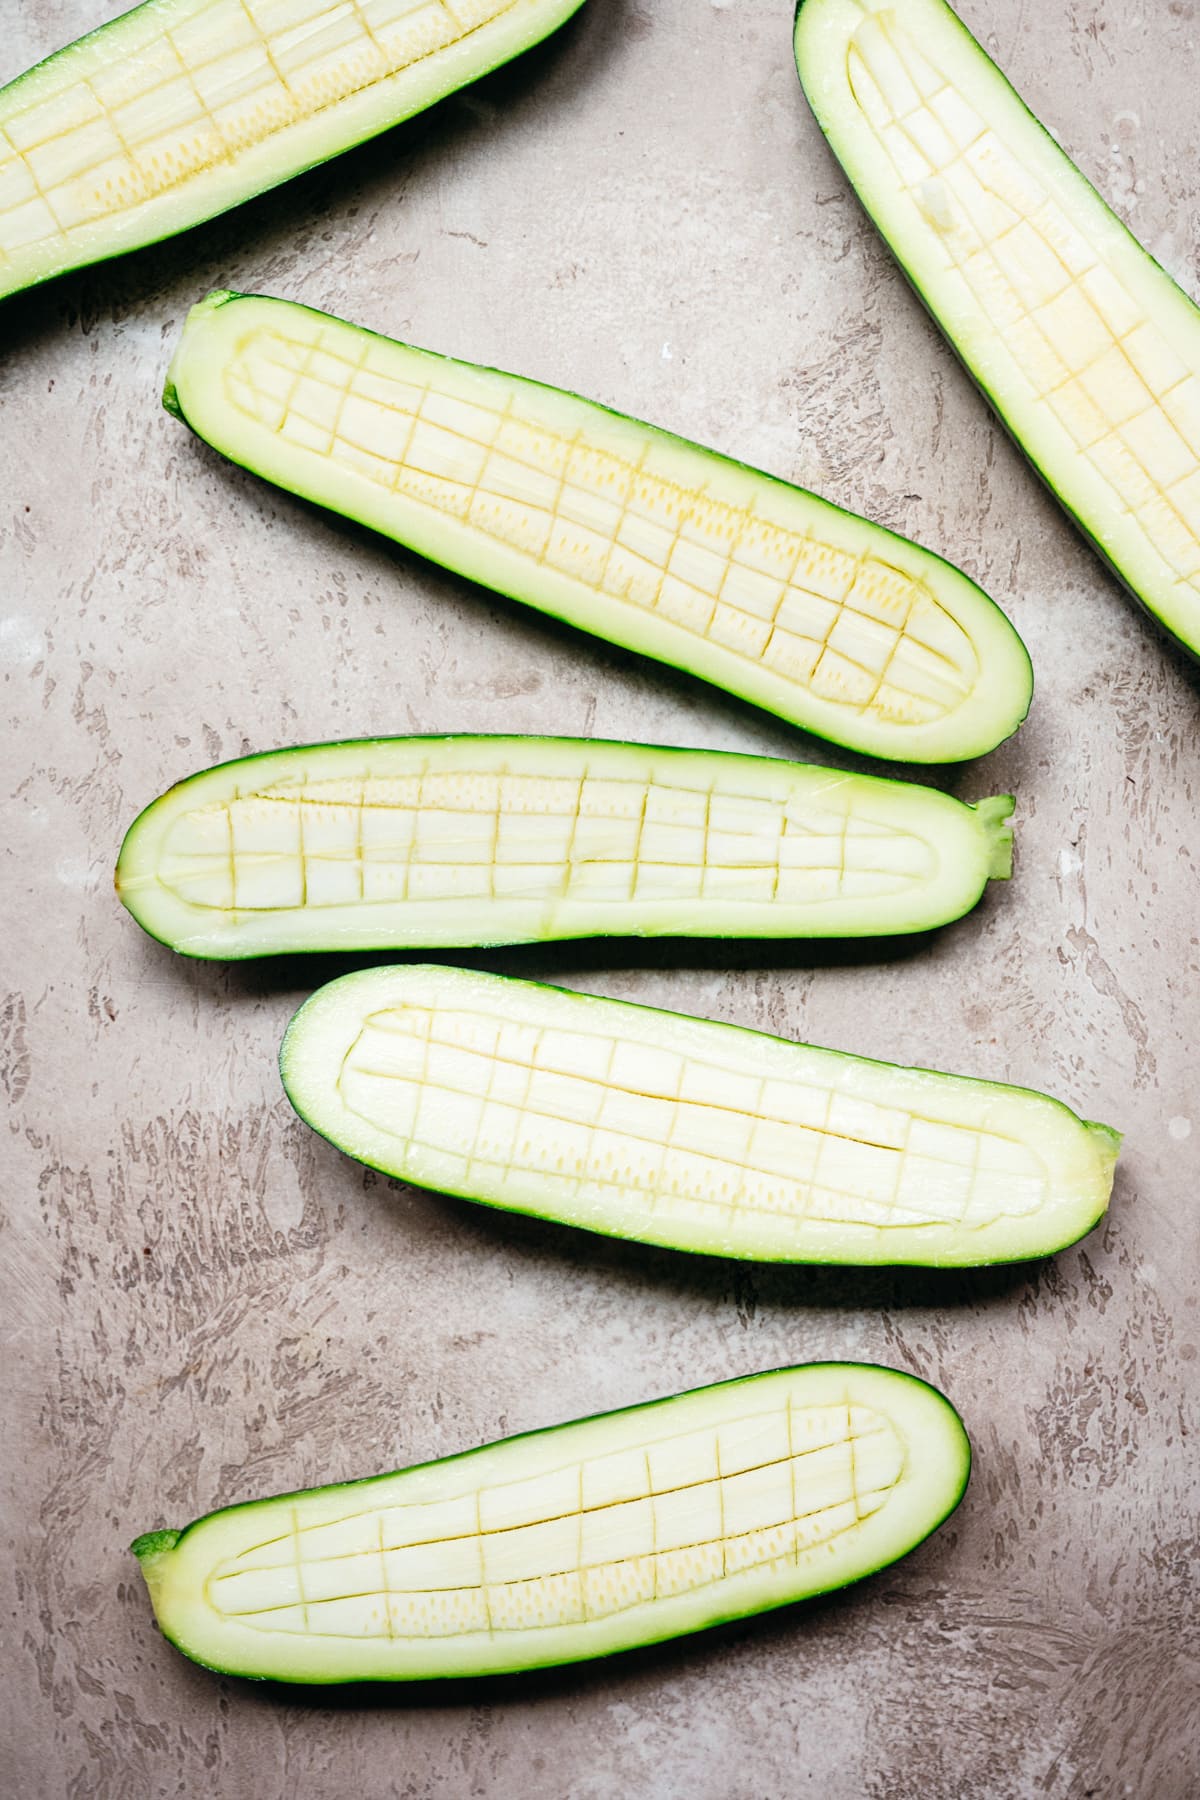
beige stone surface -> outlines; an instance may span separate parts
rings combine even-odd
[[[1037,487],[878,244],[807,113],[790,63],[790,0],[593,0],[555,42],[413,123],[188,236],[17,300],[0,319],[0,514],[8,809],[4,834],[3,1526],[3,1789],[24,1799],[343,1800],[343,1796],[891,1800],[1185,1800],[1197,1787],[1197,1475],[1197,682]],[[226,969],[183,963],[143,937],[114,900],[110,874],[123,826],[169,782],[215,759],[290,742],[404,730],[553,730],[839,759],[765,716],[475,589],[220,462],[158,407],[162,373],[187,306],[217,284],[301,298],[420,343],[575,388],[823,490],[960,560],[1010,611],[1034,655],[1038,698],[1016,741],[945,782],[968,799],[1011,787],[1018,797],[1017,877],[960,924],[914,946],[575,945],[462,958],[859,1050],[1044,1087],[1129,1133],[1109,1221],[1048,1264],[964,1276],[741,1267],[623,1246],[406,1189],[347,1162],[292,1117],[273,1064],[285,1020],[336,959]],[[440,1691],[295,1696],[216,1677],[188,1664],[157,1635],[128,1540],[232,1500],[444,1454],[495,1436],[787,1361],[845,1355],[911,1368],[945,1388],[964,1414],[978,1453],[971,1489],[955,1520],[901,1566],[830,1600],[603,1665]],[[1200,8],[1191,0],[964,0],[963,15],[1165,265],[1197,291],[1200,196],[1195,154]],[[117,8],[100,0],[3,0],[0,73],[12,74]]]

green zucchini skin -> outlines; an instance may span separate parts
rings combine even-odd
[[[989,879],[1007,879],[1012,867],[1011,796],[992,797],[972,807],[926,787],[760,757],[578,739],[464,736],[364,740],[270,752],[221,765],[180,782],[142,812],[126,834],[115,871],[118,896],[147,932],[184,954],[222,959],[303,951],[471,946],[609,935],[814,937],[888,934],[928,929],[963,915],[977,903]]]
[[[1015,731],[1031,704],[1032,674],[1027,652],[1007,618],[977,586],[943,559],[810,493],[564,390],[423,351],[288,301],[218,292],[191,310],[168,373],[163,405],[224,456],[274,484],[372,528],[480,584],[637,652],[689,672],[824,738],[870,755],[915,763],[956,762],[984,753]]]
[[[683,1252],[759,1261],[877,1266],[975,1267],[1047,1256],[1084,1237],[1104,1215],[1111,1192],[1121,1135],[1036,1091],[847,1055],[708,1020],[515,979],[432,965],[362,970],[332,981],[303,1004],[288,1026],[279,1055],[283,1086],[299,1116],[343,1153],[390,1176],[471,1201]]]
[[[799,78],[818,124],[905,277],[1004,427],[1045,485],[1126,590],[1194,658],[1200,655],[1200,309],[1128,230],[1027,106],[945,0],[901,0],[889,13],[931,60],[964,78],[964,92],[1007,147],[1018,146],[1024,171],[1042,185],[1067,225],[1097,250],[1100,274],[1122,286],[1121,303],[1143,313],[1136,335],[1158,333],[1153,363],[1174,364],[1169,405],[1179,408],[1182,386],[1189,387],[1188,413],[1163,411],[1159,377],[1125,346],[1133,326],[1111,327],[1130,368],[1145,387],[1145,411],[1158,413],[1172,446],[1191,451],[1191,472],[1165,479],[1146,462],[1132,479],[1155,487],[1165,507],[1168,488],[1174,516],[1157,513],[1157,529],[1142,527],[1128,496],[1109,484],[1106,492],[1078,443],[1066,444],[1061,419],[1048,417],[1044,400],[1033,403],[1013,371],[1002,331],[990,343],[950,293],[936,267],[938,231],[918,227],[885,186],[843,102],[846,32],[852,24],[847,0],[797,0],[794,41]],[[1114,386],[1112,395],[1087,391],[1118,432],[1123,420]],[[868,10],[851,0],[857,17]]]
[[[146,0],[58,51],[0,88],[0,129],[22,144],[0,167],[27,208],[45,188],[54,200],[55,229],[31,225],[15,204],[0,208],[0,299],[75,269],[147,246],[201,223],[398,124],[544,40],[576,12],[583,0],[511,0],[454,38],[413,57],[393,43],[367,0],[356,11],[360,40],[345,47],[345,64],[291,68],[278,38],[287,37],[294,55],[296,34],[276,5],[265,33],[255,16],[255,0]],[[72,158],[60,180],[27,162],[22,149],[45,158],[47,146],[37,138],[43,109],[56,134],[109,132],[92,174]],[[159,117],[160,139],[141,141],[142,115],[156,77],[179,86],[181,75],[191,81],[178,117]],[[259,114],[237,103],[247,55],[258,55]],[[346,15],[330,0],[331,29],[345,28]],[[313,6],[297,8],[312,39]],[[221,80],[225,57],[229,86]]]
[[[301,1684],[427,1680],[517,1672],[602,1657],[717,1626],[849,1585],[911,1553],[956,1509],[970,1479],[971,1449],[963,1423],[945,1396],[914,1376],[867,1363],[814,1363],[726,1381],[676,1396],[520,1435],[394,1473],[235,1505],[207,1515],[183,1529],[146,1532],[133,1543],[162,1634],[190,1659],[221,1674]],[[488,1626],[424,1636],[395,1631],[396,1615],[415,1598],[389,1581],[389,1562],[408,1556],[404,1507],[422,1509],[425,1555],[409,1578],[435,1596],[442,1552],[473,1541],[483,1579],[457,1594],[465,1614],[484,1605]],[[326,1585],[351,1590],[335,1607],[355,1606],[359,1635],[342,1635],[317,1599],[307,1600],[302,1621],[278,1601],[282,1564],[267,1565],[266,1609],[247,1606],[246,1583],[264,1580],[245,1558],[271,1556],[289,1534],[296,1547],[296,1582],[303,1593],[317,1571]],[[640,1553],[645,1527],[633,1514],[643,1505],[653,1514],[651,1542],[666,1542],[660,1510],[692,1501],[709,1515],[718,1492],[720,1520],[688,1550]],[[535,1531],[565,1526],[577,1545],[565,1576],[551,1546],[520,1548],[527,1517]],[[614,1499],[632,1461],[643,1465],[647,1500],[632,1505]],[[531,1574],[496,1583],[484,1569],[497,1553],[510,1564],[525,1555]],[[607,1513],[607,1563],[584,1547]],[[231,1576],[242,1584],[242,1602],[213,1603]],[[306,1561],[305,1533],[323,1531],[319,1561]],[[770,1509],[783,1471],[782,1520],[772,1528]],[[553,1582],[539,1606],[518,1591]],[[369,1531],[377,1547],[372,1556],[351,1547]],[[362,1580],[389,1582],[384,1593],[362,1594]],[[755,1504],[766,1526],[741,1530]],[[839,1433],[849,1445],[849,1503]],[[561,1497],[577,1470],[576,1503]],[[284,1629],[261,1628],[273,1610]],[[880,1485],[860,1494],[858,1474]],[[719,1565],[704,1551],[720,1546]]]

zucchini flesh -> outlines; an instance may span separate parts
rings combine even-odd
[[[487,1204],[681,1250],[772,1261],[967,1266],[1046,1255],[1090,1231],[1107,1206],[1120,1139],[1110,1128],[1081,1120],[1061,1103],[1027,1090],[860,1059],[709,1021],[470,971],[421,966],[365,970],[331,982],[300,1008],[288,1028],[280,1058],[284,1088],[302,1118],[346,1153],[389,1174]]]
[[[165,404],[220,452],[292,492],[358,520],[483,584],[597,634],[702,677],[827,738],[869,754],[917,762],[954,761],[985,752],[1014,731],[1029,707],[1032,679],[1025,649],[1005,616],[965,575],[926,551],[796,488],[560,390],[409,347],[286,301],[217,293],[190,313],[168,375]]]
[[[131,11],[56,53],[0,90],[0,297],[63,272],[159,240],[213,216],[407,118],[539,41],[574,12],[582,0],[148,0]]]
[[[115,875],[119,897],[148,932],[189,955],[229,959],[284,951],[479,945],[608,934],[789,936],[860,935],[924,929],[960,916],[976,903],[989,877],[1007,877],[1011,864],[1010,797],[997,797],[972,808],[929,788],[771,759],[569,739],[462,737],[370,740],[280,751],[218,766],[177,785],[142,813],[125,838]]]
[[[910,1375],[866,1364],[803,1365],[698,1389],[680,1396],[543,1430],[392,1474],[233,1506],[176,1531],[151,1532],[134,1543],[163,1634],[194,1661],[238,1675],[310,1683],[480,1675],[581,1660],[684,1634],[846,1585],[896,1560],[920,1543],[958,1505],[969,1475],[970,1445],[958,1416],[943,1396]]]
[[[1123,225],[1035,118],[943,0],[801,0],[794,33],[797,67],[813,112],[864,205],[951,343],[1025,453],[1128,588],[1189,650],[1200,653],[1200,312]]]

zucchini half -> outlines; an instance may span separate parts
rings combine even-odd
[[[914,762],[956,761],[983,753],[1014,732],[1028,710],[1033,680],[1025,648],[1007,619],[972,581],[936,556],[801,490],[563,391],[403,345],[310,309],[269,298],[216,293],[190,312],[168,374],[164,404],[221,453],[290,491],[359,521],[465,576],[616,643],[684,669],[837,743],[868,754]]]
[[[388,1174],[468,1199],[678,1250],[780,1262],[966,1266],[1029,1259],[1065,1247],[1093,1228],[1107,1206],[1121,1137],[1041,1094],[1002,1085],[870,1061],[692,1017],[451,967],[417,966],[359,971],[326,985],[298,1010],[287,1030],[279,1062],[285,1090],[301,1118],[347,1154]]]
[[[795,60],[812,111],[861,200],[949,341],[1036,469],[1130,591],[1192,652],[1200,655],[1200,311],[1121,223],[1024,104],[944,0],[800,0],[795,27]]]
[[[314,1683],[484,1675],[576,1661],[658,1642],[844,1586],[896,1561],[927,1537],[956,1508],[969,1479],[970,1445],[959,1417],[944,1396],[911,1375],[871,1365],[826,1363],[761,1374],[513,1438],[391,1474],[228,1507],[177,1531],[152,1531],[134,1543],[161,1631],[186,1655],[209,1668],[248,1677]]]
[[[543,39],[576,11],[582,0],[150,0],[54,54],[0,90],[0,298],[72,269],[158,241],[214,216],[404,120]]]
[[[888,934],[929,928],[967,913],[991,878],[1006,878],[1011,868],[1010,796],[992,798],[971,807],[926,787],[771,759],[571,739],[460,736],[371,740],[278,751],[221,765],[177,784],[138,817],[123,842],[116,873],[117,894],[146,931],[187,955],[225,959],[297,951],[484,945],[597,935],[811,936]]]

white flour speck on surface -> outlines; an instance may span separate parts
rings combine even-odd
[[[57,881],[64,886],[71,888],[83,888],[88,885],[93,873],[93,863],[85,856],[65,856],[55,862],[54,871]]]
[[[45,654],[46,644],[44,636],[33,620],[17,613],[0,620],[0,661],[15,663],[34,663]]]
[[[1181,1142],[1187,1139],[1191,1134],[1192,1127],[1190,1119],[1182,1115],[1175,1115],[1169,1120],[1168,1127],[1169,1136],[1176,1142]]]

